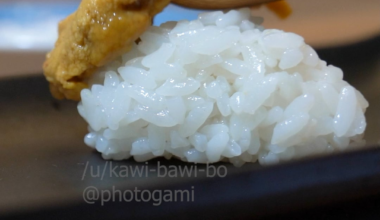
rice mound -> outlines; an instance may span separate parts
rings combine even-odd
[[[274,29],[264,29],[260,24],[261,18],[251,16],[248,7],[224,13],[220,11],[203,13],[194,21],[167,22],[159,26],[152,26],[140,37],[141,41],[133,46],[132,50],[97,71],[89,81],[90,89],[81,90],[81,101],[78,105],[79,114],[89,123],[89,132],[84,139],[85,143],[102,153],[103,158],[119,160],[133,157],[137,161],[145,161],[161,155],[168,159],[174,156],[184,161],[198,163],[211,163],[219,161],[228,161],[237,166],[258,160],[260,164],[271,164],[311,155],[330,153],[364,145],[362,138],[366,125],[364,113],[369,104],[360,92],[344,81],[342,70],[319,59],[317,53],[298,35]]]

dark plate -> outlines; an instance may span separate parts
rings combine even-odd
[[[185,164],[176,160],[156,159],[147,163],[138,163],[132,160],[117,162],[104,161],[99,154],[84,145],[83,137],[86,132],[86,124],[77,113],[76,103],[68,101],[57,101],[51,98],[46,82],[42,76],[4,79],[0,81],[0,217],[11,219],[35,218],[40,219],[91,219],[162,218],[228,217],[267,218],[288,217],[304,219],[320,219],[328,214],[354,219],[377,216],[380,205],[380,151],[377,147],[318,158],[312,158],[269,167],[262,167],[257,164],[247,164],[238,169],[229,164],[221,163],[210,166]],[[320,57],[329,63],[341,67],[345,74],[345,79],[363,93],[370,104],[366,114],[368,124],[365,137],[368,146],[376,146],[379,140],[380,128],[380,37],[351,46],[319,50]],[[152,194],[154,190],[188,190],[192,195],[184,202],[163,202],[156,207],[157,201],[139,202],[135,199],[130,202],[119,202],[119,194],[116,190],[132,190],[137,188],[141,190],[148,189]],[[106,196],[114,190],[114,202],[87,204],[82,197],[84,190],[90,186],[97,187]],[[116,177],[109,168],[116,168],[117,175],[121,175],[122,165],[130,169],[143,168],[148,170],[141,175],[129,173],[127,177]],[[192,169],[191,175],[177,173],[177,177],[162,177],[164,170],[185,168]],[[226,177],[210,177],[213,168],[219,169],[221,176],[227,171]],[[96,176],[98,168],[100,177]]]

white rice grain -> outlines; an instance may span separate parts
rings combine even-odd
[[[228,161],[237,166],[258,160],[260,164],[267,165],[311,155],[325,154],[360,146],[366,142],[361,139],[366,127],[365,113],[368,103],[361,93],[344,81],[342,70],[321,60],[315,50],[305,43],[303,38],[296,34],[273,29],[264,30],[260,25],[263,19],[250,16],[250,9],[244,8],[239,10],[208,12],[200,14],[198,20],[190,21],[169,22],[157,27],[152,26],[140,37],[141,42],[133,45],[131,50],[113,62],[99,69],[89,81],[90,89],[81,90],[81,101],[78,105],[78,113],[89,123],[89,132],[84,139],[84,143],[102,153],[103,158],[116,160],[127,159],[132,156],[136,161],[144,161],[161,156],[169,159],[174,156],[187,162],[202,163]]]

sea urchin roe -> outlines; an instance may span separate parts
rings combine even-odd
[[[276,15],[282,19],[284,19],[288,17],[292,12],[292,10],[289,4],[285,1],[281,0],[282,1],[278,1],[267,3],[266,6],[269,10],[273,11]]]
[[[59,37],[53,50],[47,54],[46,60],[43,66],[44,73],[50,84],[50,89],[54,97],[60,99],[65,98],[75,100],[80,100],[80,91],[88,86],[85,82],[96,68],[103,65],[114,58],[124,53],[129,50],[131,45],[151,24],[153,16],[162,10],[169,2],[169,0],[82,0],[78,10],[59,23]]]

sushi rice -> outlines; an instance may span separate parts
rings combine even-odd
[[[200,163],[211,163],[221,161],[229,161],[238,167],[247,162],[257,162],[267,165],[302,157],[337,152],[365,145],[362,138],[366,125],[364,113],[369,104],[362,94],[344,80],[342,70],[321,60],[313,48],[306,44],[301,36],[275,29],[264,29],[260,24],[263,19],[251,16],[249,8],[244,8],[239,10],[207,12],[200,14],[197,20],[190,21],[168,22],[158,26],[151,26],[140,38],[140,42],[134,45],[130,51],[97,71],[88,82],[90,87],[81,91],[81,101],[78,105],[79,114],[89,123],[89,132],[84,139],[85,143],[100,152],[105,159],[123,160],[132,157],[137,161],[143,161],[162,156],[169,159],[173,156],[187,162]]]

